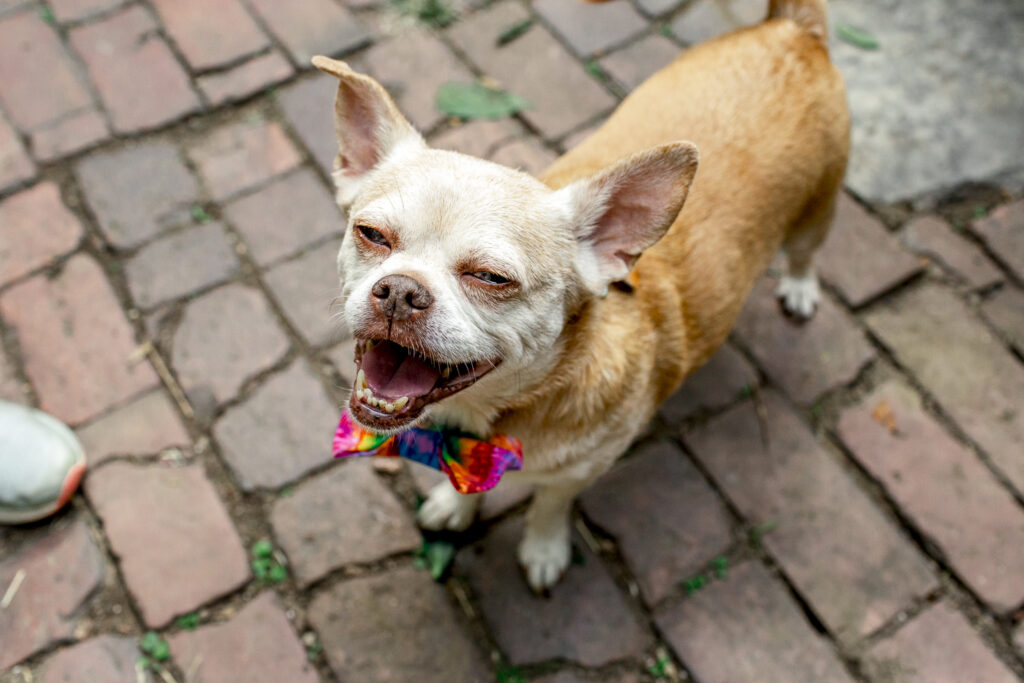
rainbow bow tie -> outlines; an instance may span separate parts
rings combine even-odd
[[[448,476],[455,489],[462,493],[478,493],[494,488],[506,470],[522,470],[522,445],[517,439],[501,434],[493,436],[490,441],[482,441],[460,431],[446,428],[427,428],[413,427],[390,437],[374,433],[360,427],[346,411],[342,415],[333,440],[333,457],[372,455],[383,457],[403,457],[442,471]]]

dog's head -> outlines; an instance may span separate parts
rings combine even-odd
[[[338,258],[344,319],[356,339],[357,378],[348,409],[359,423],[377,432],[392,433],[413,425],[442,400],[499,408],[521,391],[542,382],[565,324],[586,298],[600,296],[611,283],[626,277],[640,253],[661,238],[680,211],[698,162],[693,144],[677,143],[655,148],[623,161],[593,177],[553,190],[527,174],[461,154],[428,148],[377,81],[350,70],[344,63],[318,56],[313,64],[340,79],[335,111],[339,150],[334,173],[339,203],[348,208],[348,226]]]

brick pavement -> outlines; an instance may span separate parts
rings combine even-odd
[[[310,70],[306,59],[319,51],[342,56],[381,79],[432,143],[537,172],[606,116],[619,98],[688,45],[759,17],[763,3],[753,0],[621,0],[596,8],[558,0],[470,2],[452,26],[438,30],[399,15],[388,0],[231,1],[0,0],[0,396],[46,408],[76,428],[91,458],[92,471],[67,512],[37,526],[0,530],[0,682],[158,680],[154,672],[137,671],[140,637],[152,627],[170,643],[164,681],[502,681],[901,682],[1024,681],[1024,204],[1004,173],[987,179],[989,189],[944,195],[946,179],[935,178],[938,204],[872,204],[847,194],[820,263],[826,295],[814,321],[796,327],[777,313],[771,271],[756,287],[730,342],[668,402],[624,463],[580,499],[570,573],[547,599],[530,596],[513,560],[527,489],[499,489],[485,500],[477,527],[461,538],[452,570],[437,584],[420,567],[414,505],[437,478],[423,469],[330,461],[327,450],[334,419],[352,379],[351,344],[336,321],[334,257],[344,220],[331,201],[333,83]],[[518,118],[457,124],[432,105],[439,84],[486,74],[535,104]],[[526,32],[502,46],[498,34],[529,18]]]

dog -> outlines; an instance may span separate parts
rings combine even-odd
[[[571,507],[576,496],[613,464],[644,428],[658,407],[726,338],[751,288],[781,245],[787,253],[788,269],[777,290],[784,309],[797,317],[810,317],[820,296],[811,257],[827,233],[847,163],[850,125],[843,80],[828,58],[825,0],[770,0],[766,21],[696,46],[638,87],[594,134],[561,157],[539,177],[458,153],[429,148],[378,83],[339,61],[317,56],[312,63],[339,80],[335,111],[339,151],[333,175],[339,204],[348,210],[348,224],[338,258],[343,316],[356,341],[355,360],[360,373],[347,409],[358,424],[378,434],[395,434],[419,423],[448,426],[478,435],[509,434],[522,442],[523,469],[505,475],[536,486],[518,556],[528,583],[537,592],[555,585],[570,562]],[[447,481],[433,489],[417,514],[423,528],[463,530],[473,521],[481,494],[462,495]]]

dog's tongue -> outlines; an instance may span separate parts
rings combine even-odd
[[[439,371],[421,358],[410,354],[401,346],[387,341],[378,344],[363,354],[361,367],[364,372],[367,384],[376,396],[384,398],[414,397],[426,394],[434,387],[439,377]]]

